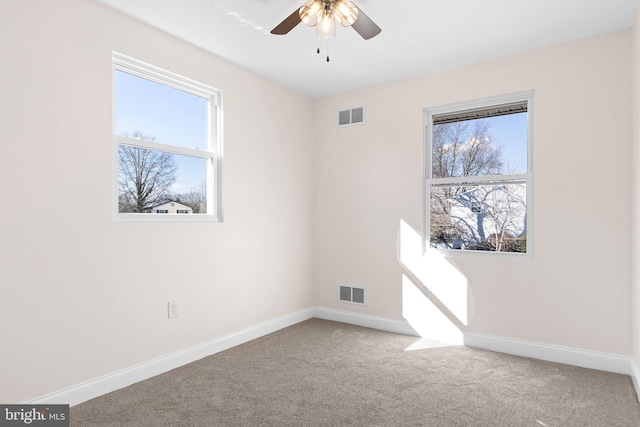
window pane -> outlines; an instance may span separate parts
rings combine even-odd
[[[118,145],[119,178],[119,213],[175,213],[179,210],[195,214],[206,214],[207,206],[206,188],[207,172],[207,163],[210,159],[197,158],[124,145]]]
[[[190,148],[208,149],[207,137],[208,133],[208,99],[118,70],[115,79],[115,134],[125,136],[138,137],[158,142]]]
[[[437,178],[527,173],[527,147],[528,133],[527,112],[493,117],[460,121],[449,123],[433,125],[432,156],[432,177]]]
[[[431,191],[430,242],[432,248],[506,252],[526,252],[526,184],[505,183],[494,185],[475,185],[463,186],[432,187]]]

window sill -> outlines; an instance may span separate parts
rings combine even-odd
[[[531,251],[525,253],[519,252],[506,252],[486,251],[464,250],[455,250],[431,248],[426,248],[427,253],[436,253],[445,258],[478,258],[476,257],[485,258],[498,258],[502,260],[510,259],[513,260],[533,260],[533,255]]]
[[[214,215],[194,214],[189,215],[185,214],[155,214],[117,214],[112,217],[113,222],[122,223],[219,223],[223,221]]]

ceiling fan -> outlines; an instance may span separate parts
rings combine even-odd
[[[340,21],[343,26],[350,26],[367,41],[381,32],[381,28],[376,24],[359,8],[351,0],[309,0],[303,6],[296,10],[271,31],[272,34],[283,35],[288,33],[301,22],[309,26],[317,26],[317,36],[327,38],[336,34],[336,21]],[[329,61],[328,55],[326,60]]]

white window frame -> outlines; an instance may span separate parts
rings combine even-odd
[[[212,87],[113,51],[112,56],[112,91],[113,121],[112,125],[113,171],[113,201],[112,212],[114,221],[121,222],[223,222],[222,206],[222,92]],[[183,215],[185,214],[125,213],[119,213],[119,180],[118,145],[125,145],[199,158],[207,160],[207,171],[206,184],[207,190],[207,214]],[[208,113],[207,149],[189,148],[159,142],[127,137],[116,134],[115,129],[116,105],[116,71],[121,71],[204,98],[208,100]]]
[[[423,149],[424,155],[423,169],[422,226],[422,246],[423,254],[429,251],[436,251],[446,256],[496,256],[533,257],[533,127],[534,91],[523,92],[434,107],[428,107],[423,110],[424,124]],[[476,110],[523,101],[527,101],[527,172],[522,174],[508,174],[502,175],[432,178],[432,157],[433,117],[439,115],[472,110]],[[462,184],[475,185],[518,182],[525,183],[527,210],[526,225],[527,231],[526,252],[500,252],[454,249],[445,249],[431,248],[430,236],[431,224],[431,189],[433,185]]]

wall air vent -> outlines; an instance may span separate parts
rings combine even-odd
[[[360,124],[364,124],[364,107],[356,107],[350,109],[342,110],[338,111],[338,125],[341,126],[353,125]]]
[[[365,304],[366,293],[364,288],[360,288],[343,285],[339,285],[339,300],[343,302],[355,303],[356,304]]]

